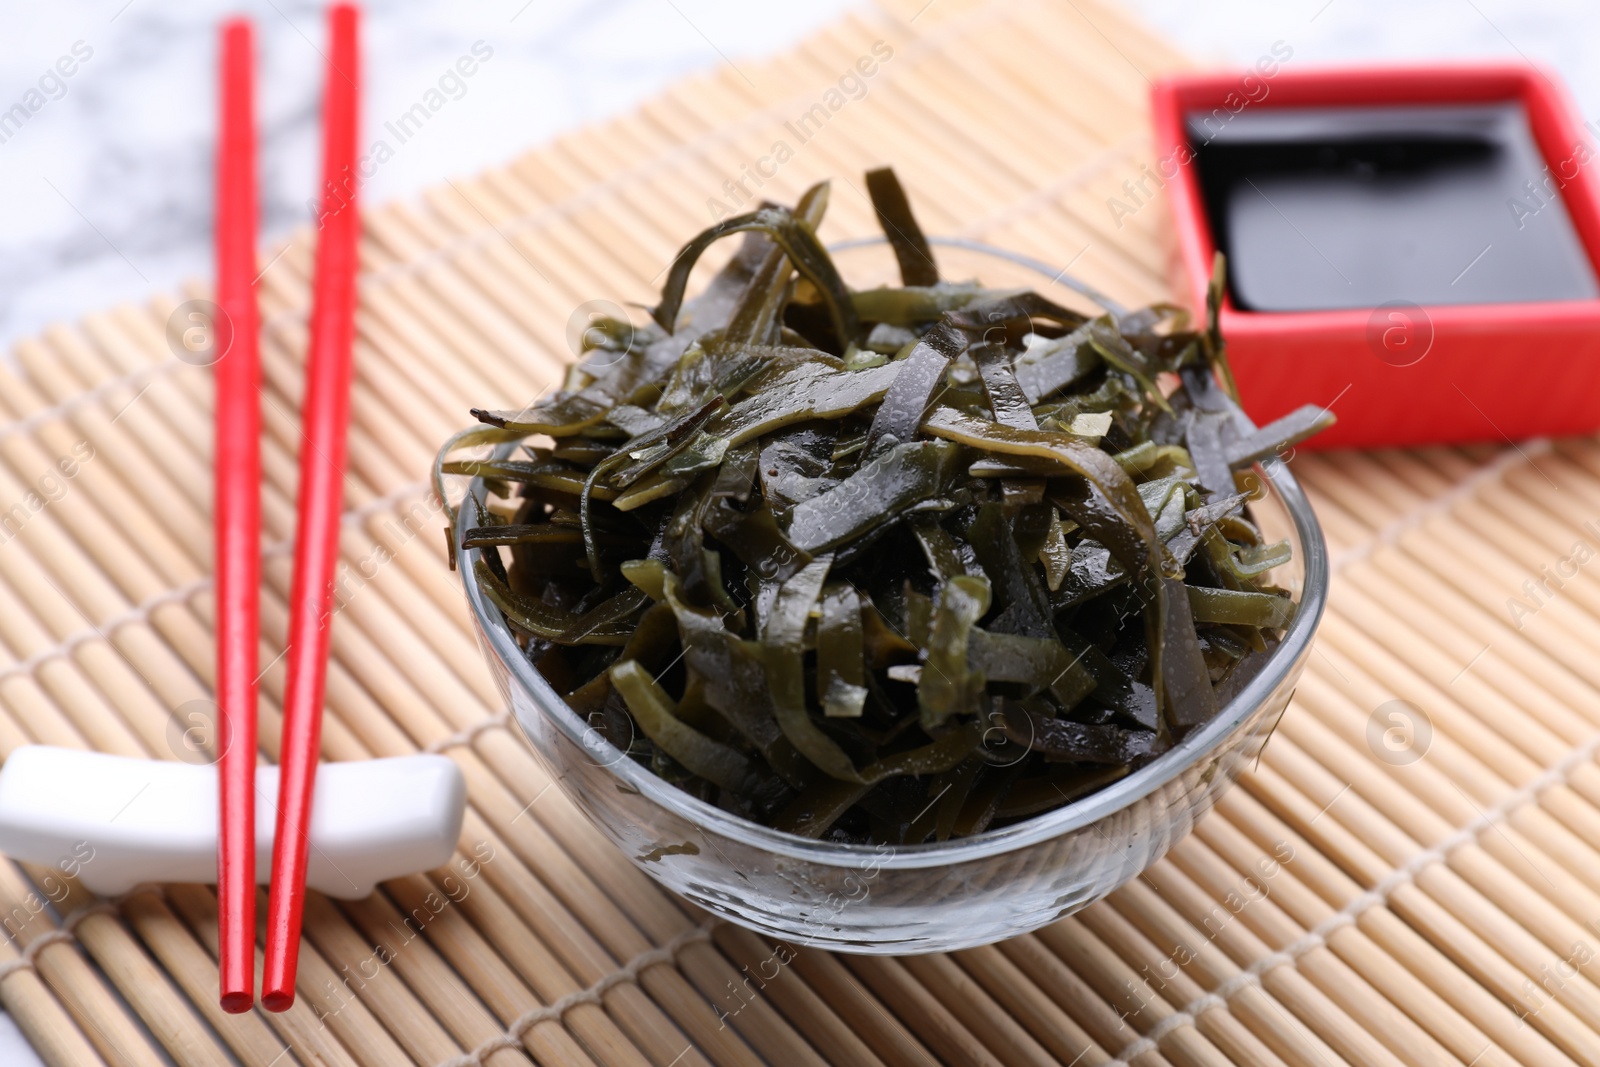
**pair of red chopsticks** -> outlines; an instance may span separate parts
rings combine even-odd
[[[260,434],[256,235],[257,214],[251,23],[241,17],[222,27],[220,134],[217,153],[216,260],[218,301],[215,426],[215,495],[218,638],[217,691],[221,712],[220,821],[218,873],[221,1004],[227,1012],[247,1012],[253,1003],[256,916],[255,773],[257,738]],[[358,89],[357,8],[337,3],[327,11],[330,36],[323,113],[323,211],[316,255],[302,427],[300,474],[276,824],[261,1001],[269,1011],[284,1011],[293,1003],[309,847],[310,814],[319,749],[330,618],[342,503],[352,359],[359,224],[355,196]]]

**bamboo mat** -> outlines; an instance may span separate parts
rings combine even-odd
[[[214,894],[208,887],[166,885],[99,902],[51,871],[0,861],[0,1000],[51,1064],[625,1065],[874,1064],[1600,1064],[1600,986],[1587,968],[1600,941],[1599,588],[1586,571],[1600,528],[1600,443],[1587,439],[1468,449],[1300,455],[1293,463],[1313,494],[1336,557],[1333,603],[1297,698],[1255,771],[1163,862],[1106,901],[1029,937],[947,956],[856,958],[782,950],[694,911],[656,888],[580,818],[509,726],[472,638],[423,482],[433,448],[477,406],[518,407],[549,386],[568,350],[563,335],[572,309],[588,299],[645,300],[674,251],[744,179],[746,192],[785,201],[818,176],[837,178],[825,238],[870,233],[874,222],[858,176],[869,165],[896,164],[930,233],[976,236],[1063,264],[1129,305],[1166,296],[1163,210],[1155,203],[1115,223],[1106,204],[1146,163],[1145,79],[1183,62],[1174,51],[1096,0],[1018,3],[895,0],[851,15],[781,57],[682,84],[630,115],[367,217],[348,501],[324,743],[329,760],[441,750],[464,770],[471,802],[456,861],[352,904],[311,899],[297,1006],[285,1015],[222,1016],[216,1005]],[[0,375],[0,500],[22,505],[0,514],[0,753],[33,741],[168,758],[212,680],[208,372],[176,359],[164,337],[173,299],[103,313],[21,345]],[[266,448],[263,751],[277,754],[299,396],[311,239],[263,253]],[[828,97],[863,56],[874,70]],[[771,173],[777,140],[793,154]]]

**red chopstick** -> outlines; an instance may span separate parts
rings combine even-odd
[[[279,795],[268,912],[261,1002],[268,1011],[284,1011],[293,1004],[309,845],[310,820],[319,748],[333,586],[337,559],[350,398],[359,226],[356,198],[356,151],[358,95],[357,7],[335,3],[328,10],[330,37],[323,112],[322,223],[316,255],[303,413],[296,543],[291,597]]]
[[[240,1013],[252,1007],[256,940],[255,777],[257,745],[258,606],[260,505],[258,310],[255,296],[257,203],[253,102],[253,47],[251,23],[241,17],[224,23],[221,32],[219,140],[216,159],[215,260],[218,313],[212,329],[215,363],[215,546],[218,629],[216,689],[220,711],[218,918],[221,1005],[227,1012]]]

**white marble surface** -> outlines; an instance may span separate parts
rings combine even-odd
[[[281,233],[304,218],[316,171],[316,104],[320,90],[321,5],[305,0],[186,0],[181,7],[156,0],[61,0],[46,4],[9,3],[0,12],[0,114],[22,101],[47,70],[81,41],[92,53],[60,86],[47,82],[37,111],[0,143],[0,347],[58,321],[208,272],[214,22],[239,7],[254,14],[260,34],[264,233]],[[416,102],[478,40],[494,52],[452,100],[370,180],[366,195],[375,200],[408,195],[446,176],[471,173],[573,125],[617,112],[687,72],[775,50],[832,16],[850,0],[809,0],[804,5],[738,0],[396,0],[368,4],[366,123],[369,134]],[[1586,118],[1600,119],[1600,69],[1583,61],[1600,35],[1600,7],[1591,0],[1406,0],[1127,0],[1148,22],[1201,58],[1248,64],[1280,39],[1294,47],[1293,63],[1430,57],[1520,56],[1553,66],[1567,79]],[[9,1020],[0,1015],[0,1064],[36,1064]]]
[[[263,232],[270,237],[304,220],[316,180],[324,28],[320,2],[304,0],[184,0],[183,6],[151,0],[74,0],[47,4],[9,3],[0,8],[0,120],[75,43],[90,56],[34,100],[43,104],[0,144],[0,348],[53,322],[208,273],[216,21],[226,13],[243,9],[255,19],[258,36]],[[473,46],[492,53],[420,130],[379,167],[364,189],[372,201],[404,196],[448,176],[474,173],[566,128],[617,112],[691,71],[774,51],[832,17],[848,0],[809,0],[805,5],[751,4],[737,0],[486,0],[393,0],[368,4],[364,32],[364,145],[415,103]]]
[[[1586,118],[1600,118],[1600,69],[1593,63],[1595,42],[1600,38],[1600,6],[1589,0],[1233,0],[1123,0],[1150,24],[1199,59],[1238,64],[1251,63],[1279,39],[1294,48],[1292,63],[1319,64],[1364,61],[1398,62],[1417,58],[1526,60],[1555,68],[1569,86]]]

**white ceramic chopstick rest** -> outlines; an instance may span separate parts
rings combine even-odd
[[[16,749],[0,768],[0,853],[74,873],[86,888],[100,895],[116,895],[144,882],[215,883],[218,839],[218,784],[216,767],[127,757],[33,744]],[[342,900],[363,898],[381,881],[447,864],[456,847],[464,815],[465,785],[458,767],[443,755],[417,755],[318,765],[307,886]],[[262,765],[257,773],[256,866],[259,883],[269,882],[279,768]]]

